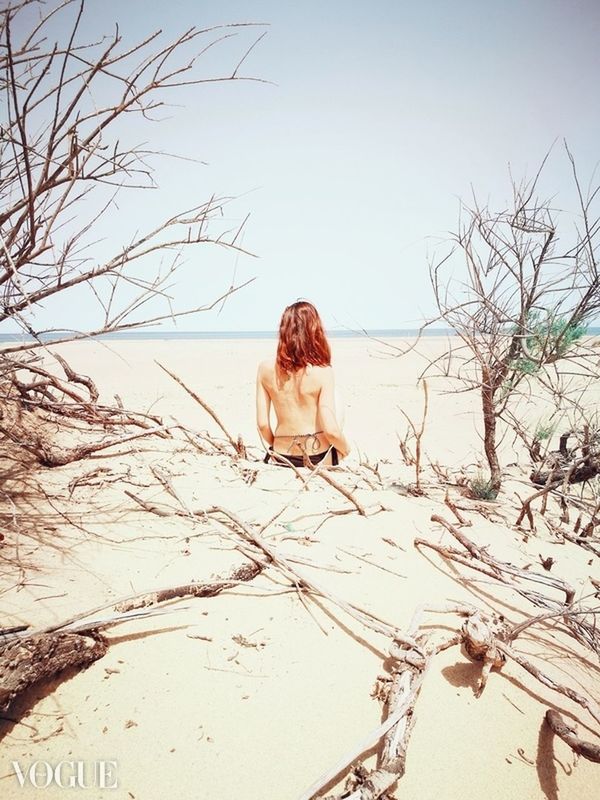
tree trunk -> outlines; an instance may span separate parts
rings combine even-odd
[[[96,632],[92,635],[66,632],[34,635],[11,642],[0,650],[0,711],[5,711],[13,700],[29,688],[52,678],[69,668],[82,669],[103,656],[106,652],[108,645],[107,640]]]
[[[482,375],[482,382],[481,393],[484,428],[484,448],[490,471],[490,488],[497,495],[501,488],[502,476],[496,448],[496,426],[497,420],[494,405],[494,391],[489,384],[489,374],[486,369]]]

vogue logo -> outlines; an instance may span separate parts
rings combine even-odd
[[[73,788],[88,789],[92,788],[109,789],[116,789],[118,785],[116,775],[117,761],[98,761],[94,762],[74,761],[60,761],[55,766],[45,761],[36,761],[24,769],[18,761],[13,761],[12,765],[20,787],[24,788],[26,782],[37,789],[47,789],[52,783],[62,788]]]

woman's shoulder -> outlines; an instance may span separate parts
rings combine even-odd
[[[306,374],[311,376],[314,379],[320,382],[323,382],[329,379],[333,374],[333,370],[331,365],[308,365],[306,369]]]
[[[269,377],[273,375],[275,370],[275,363],[273,359],[265,359],[259,363],[258,368],[258,377],[263,378]]]

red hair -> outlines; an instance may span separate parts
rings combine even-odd
[[[318,366],[331,366],[331,352],[320,317],[315,307],[307,301],[299,301],[289,306],[284,310],[280,324],[276,363],[277,367],[282,373],[289,374],[297,371],[309,365]]]

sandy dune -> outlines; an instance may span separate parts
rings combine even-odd
[[[107,402],[118,392],[126,407],[142,409],[216,436],[222,435],[207,414],[153,363],[156,358],[176,373],[216,410],[232,434],[252,445],[250,461],[236,463],[224,455],[203,455],[180,440],[143,439],[86,462],[43,472],[43,483],[51,501],[30,499],[32,517],[40,522],[34,539],[24,532],[17,544],[23,571],[2,567],[0,590],[3,624],[45,625],[134,593],[194,581],[212,581],[246,561],[231,530],[217,521],[149,515],[125,491],[152,503],[168,503],[193,510],[222,505],[249,523],[264,524],[286,505],[282,515],[264,531],[269,543],[331,592],[404,630],[419,604],[468,603],[499,612],[514,623],[540,611],[511,590],[413,545],[414,536],[450,543],[450,536],[429,519],[434,512],[452,519],[443,502],[445,490],[426,468],[427,496],[415,497],[401,490],[415,475],[400,459],[396,433],[407,429],[399,405],[416,421],[422,410],[422,394],[415,381],[426,360],[440,350],[441,341],[430,339],[404,359],[391,358],[375,342],[333,339],[334,364],[354,452],[337,478],[369,510],[362,518],[342,495],[317,477],[304,492],[293,472],[262,464],[254,422],[254,379],[257,362],[274,351],[270,341],[110,342],[66,345],[60,350],[76,370],[93,374]],[[84,671],[35,692],[10,713],[22,722],[3,721],[0,757],[0,796],[6,798],[77,796],[142,800],[226,800],[293,800],[382,721],[382,705],[370,695],[377,677],[385,674],[388,641],[322,598],[303,600],[277,570],[267,569],[256,579],[208,599],[187,598],[165,605],[163,614],[121,624],[107,631],[111,644],[106,656]],[[480,668],[455,646],[434,659],[417,703],[406,773],[393,796],[404,800],[521,798],[528,800],[591,800],[599,796],[599,767],[575,756],[543,723],[546,708],[559,708],[576,721],[582,737],[594,741],[599,727],[578,705],[546,688],[512,662],[492,674],[481,698],[474,697]],[[513,465],[500,503],[484,506],[452,494],[473,524],[465,532],[499,558],[540,570],[540,555],[554,557],[553,573],[572,583],[578,598],[593,592],[588,576],[600,578],[598,558],[573,544],[557,544],[544,527],[533,537],[514,530],[516,493],[527,496],[524,454],[507,439],[502,457]],[[441,393],[442,384],[431,381],[429,420],[423,443],[428,457],[449,467],[476,471],[481,455],[475,395]],[[551,621],[526,630],[515,646],[555,679],[600,699],[600,671],[596,660]],[[36,761],[117,761],[118,789],[20,788],[11,761],[25,768]],[[454,615],[427,614],[423,624],[440,638],[461,625]],[[361,456],[379,464],[381,482],[359,480]],[[177,500],[156,480],[156,471],[170,475]],[[491,510],[493,522],[476,509]],[[539,403],[525,413],[540,414]]]

